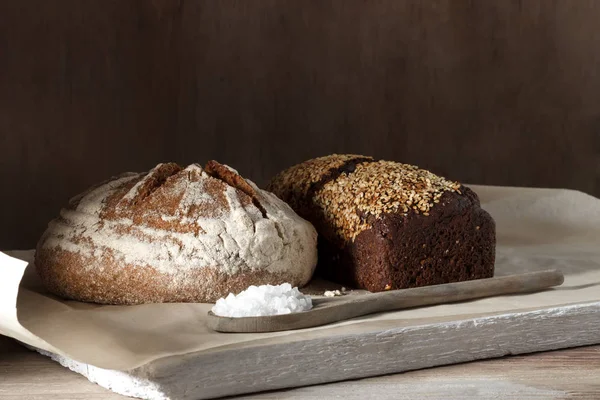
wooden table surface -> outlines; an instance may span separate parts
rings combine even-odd
[[[285,399],[298,400],[340,398],[347,400],[371,398],[386,399],[408,399],[419,398],[447,400],[462,399],[600,399],[600,346],[585,347],[455,365],[386,376],[238,397],[237,399],[259,400],[263,399]],[[68,399],[126,399],[88,381],[83,377],[34,352],[27,350],[10,339],[0,336],[0,400]],[[333,359],[332,368],[337,368]]]

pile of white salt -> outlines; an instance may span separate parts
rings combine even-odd
[[[277,286],[267,285],[255,286],[251,286],[237,295],[231,293],[226,297],[218,300],[212,310],[213,314],[226,317],[240,317],[265,316],[287,314],[310,310],[312,307],[312,301],[311,297],[300,292],[297,287],[293,288],[288,282]]]

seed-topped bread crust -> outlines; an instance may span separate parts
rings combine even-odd
[[[335,228],[337,236],[341,239],[347,241],[353,241],[361,232],[372,227],[372,217],[379,219],[382,215],[391,213],[407,215],[410,210],[428,216],[431,208],[435,206],[446,191],[455,192],[460,192],[460,184],[446,180],[428,171],[409,165],[386,161],[373,161],[357,164],[352,173],[343,173],[335,179],[324,184],[322,188],[313,196],[314,204],[320,205],[326,218]]]
[[[407,287],[435,283],[443,283],[444,279],[461,280],[493,276],[495,240],[495,226],[493,220],[480,206],[476,194],[460,184],[411,165],[388,161],[378,161],[368,157],[356,155],[333,155],[315,159],[292,167],[275,176],[267,188],[287,202],[302,216],[313,223],[319,233],[319,272],[329,278],[375,291],[390,288]],[[440,238],[441,244],[433,246],[426,235]],[[443,271],[452,260],[451,272]],[[314,165],[318,165],[318,174],[313,169]],[[420,250],[411,249],[412,243]],[[447,277],[439,282],[439,276]],[[429,276],[424,280],[417,277]]]
[[[287,169],[275,177],[268,186],[268,190],[274,192],[302,214],[315,208],[319,208],[319,213],[333,229],[337,239],[348,242],[354,240],[362,231],[371,228],[373,217],[378,218],[387,213],[398,213],[407,215],[409,211],[429,215],[430,209],[438,203],[443,193],[447,191],[460,193],[460,184],[446,179],[412,165],[386,161],[376,161],[369,157],[357,155],[341,155],[336,154],[310,160]]]
[[[277,194],[281,198],[285,201],[295,210],[305,213],[309,213],[313,206],[312,202],[306,203],[322,188],[323,184],[335,178],[341,174],[345,167],[349,165],[354,165],[359,162],[371,161],[373,158],[357,155],[343,155],[333,154],[333,155],[312,159],[291,167],[287,169],[275,177],[268,185],[267,190]]]

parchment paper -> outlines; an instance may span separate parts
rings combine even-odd
[[[567,304],[600,301],[600,200],[577,191],[562,190],[471,186],[479,194],[483,205],[496,220],[498,238],[496,276],[554,268],[560,268],[566,276],[564,285],[559,288],[533,294],[496,297],[475,301],[379,314],[313,329],[265,334],[223,334],[210,331],[205,325],[205,315],[211,309],[211,304],[157,304],[134,306],[104,306],[63,300],[48,294],[40,284],[32,265],[33,251],[0,252],[0,334],[10,336],[30,345],[105,369],[129,370],[168,356],[200,352],[209,352],[225,348],[238,348],[277,342],[288,342],[326,336],[367,332],[434,321],[458,319],[463,315],[494,314],[523,309],[546,308]]]

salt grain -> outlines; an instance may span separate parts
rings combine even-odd
[[[302,294],[297,287],[292,288],[291,284],[285,283],[277,286],[268,285],[256,286],[251,286],[237,295],[230,293],[227,297],[219,299],[213,307],[212,312],[216,315],[226,317],[242,317],[263,316],[287,314],[311,310],[312,306],[312,300],[310,296]]]

